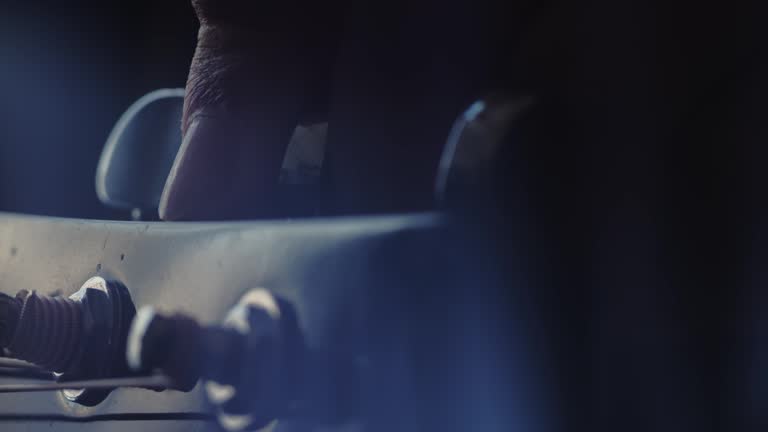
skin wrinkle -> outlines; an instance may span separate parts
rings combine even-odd
[[[309,6],[307,2],[301,1],[258,2],[250,0],[192,0],[192,4],[197,14],[201,24],[237,24],[257,28],[267,28],[272,27],[279,28],[286,23],[285,19],[298,14]]]
[[[190,118],[195,112],[212,108],[217,111],[235,114],[249,112],[269,113],[276,107],[283,105],[283,101],[291,97],[289,93],[303,92],[303,88],[300,84],[300,78],[288,70],[266,70],[244,56],[216,55],[210,57],[198,58],[192,64],[187,86],[181,132],[186,133]]]
[[[251,217],[272,217],[281,213],[274,200],[281,166],[290,136],[310,102],[312,81],[318,65],[313,56],[321,40],[310,37],[319,24],[317,11],[326,6],[306,3],[300,6],[298,2],[279,2],[265,3],[246,0],[191,0],[201,25],[188,76],[181,125],[183,142],[167,180],[160,203],[160,217],[165,220],[204,220]]]
[[[188,78],[181,134],[185,134],[189,124],[189,118],[196,111],[210,107],[226,104],[225,110],[238,111],[248,111],[250,106],[263,104],[260,99],[279,101],[275,95],[267,95],[255,88],[259,83],[264,88],[269,88],[286,79],[290,80],[294,86],[303,81],[291,65],[300,61],[302,51],[301,42],[297,37],[287,37],[283,34],[274,34],[250,27],[238,26],[202,25],[198,35],[198,44],[191,64]],[[275,47],[274,40],[278,40],[282,43]]]
[[[227,72],[227,64],[223,59],[214,57],[207,59],[196,55],[191,67],[186,89],[186,94],[184,105],[182,123],[182,135],[186,134],[191,117],[203,107],[220,104],[224,100],[225,92],[223,82],[222,82]]]
[[[309,116],[330,122],[337,132],[329,134],[328,159],[323,180],[323,193],[329,197],[319,207],[333,208],[333,212],[423,209],[431,202],[432,182],[442,142],[438,121],[448,127],[453,119],[441,100],[450,101],[458,112],[462,105],[453,102],[457,97],[444,97],[452,77],[461,77],[462,70],[434,77],[428,74],[436,71],[420,58],[436,56],[421,38],[414,43],[401,37],[409,32],[390,28],[390,22],[413,26],[377,13],[370,17],[375,23],[372,29],[367,14],[350,13],[344,4],[295,1],[262,3],[248,0],[191,0],[201,24],[196,50],[190,67],[182,120],[183,143],[165,187],[161,204],[161,218],[168,220],[204,220],[210,218],[282,217],[289,212],[291,196],[280,195],[279,181],[280,169],[293,129]],[[434,110],[427,120],[435,125],[422,128],[422,119],[405,111]],[[399,186],[385,178],[394,166],[399,170]],[[419,79],[430,85],[415,87]],[[418,67],[407,66],[413,60]]]
[[[297,124],[303,91],[302,79],[296,74],[302,69],[293,67],[293,62],[274,56],[275,48],[260,52],[255,47],[242,54],[238,51],[221,52],[212,48],[203,47],[197,49],[190,69],[182,125],[184,140],[188,145],[181,149],[168,180],[161,204],[161,217],[167,220],[199,220],[240,217],[269,213],[272,193],[278,179],[280,163],[292,129]],[[191,128],[193,120],[202,127]],[[293,53],[288,52],[288,60],[293,60]]]

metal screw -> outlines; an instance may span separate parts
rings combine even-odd
[[[124,360],[124,349],[128,326],[135,314],[135,310],[127,290],[122,284],[99,277],[90,278],[75,294],[68,298],[42,295],[35,292],[20,291],[15,298],[0,296],[0,345],[7,350],[9,357],[33,363],[46,370],[54,371],[61,382],[76,380],[106,378],[125,374],[128,370]],[[91,406],[100,402],[108,395],[109,390],[99,389],[95,390],[64,390],[64,396],[75,403]]]

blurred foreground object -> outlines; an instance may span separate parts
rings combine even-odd
[[[199,379],[206,379],[206,393],[210,402],[217,407],[220,422],[227,430],[236,430],[260,428],[277,418],[289,415],[291,403],[295,404],[301,376],[300,362],[304,360],[302,343],[295,315],[290,306],[263,289],[249,291],[228,314],[221,326],[201,326],[194,319],[181,315],[160,315],[151,307],[141,308],[131,328],[126,354],[129,366],[137,372],[160,372],[170,377],[180,390],[190,391]]]

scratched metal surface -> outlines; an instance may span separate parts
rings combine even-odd
[[[217,322],[245,291],[253,287],[265,287],[283,296],[295,305],[309,344],[315,346],[329,346],[339,340],[347,344],[364,337],[362,298],[373,265],[370,260],[383,240],[434,230],[441,224],[439,216],[427,214],[401,216],[277,222],[207,223],[143,223],[87,221],[0,214],[0,290],[11,294],[23,288],[49,292],[60,290],[67,294],[76,291],[85,280],[96,274],[124,281],[138,306],[152,304],[164,309],[186,311],[206,322]],[[161,419],[114,421],[112,414],[207,412],[199,387],[190,393],[121,389],[114,391],[104,403],[92,408],[79,407],[66,402],[56,393],[0,395],[0,430],[29,431],[48,430],[52,426],[61,431],[103,431],[107,430],[180,431],[210,430],[214,424],[198,421],[165,421]],[[85,423],[60,422],[51,416],[72,416],[90,420]],[[355,430],[357,426],[350,424],[333,430]],[[14,416],[32,415],[32,420]]]

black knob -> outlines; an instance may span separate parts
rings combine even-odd
[[[178,314],[164,315],[147,306],[139,310],[130,332],[127,351],[127,362],[136,372],[158,371],[172,379],[175,390],[191,390],[199,379],[205,380],[206,395],[219,411],[220,424],[231,431],[263,427],[271,421],[288,413],[292,402],[297,396],[297,378],[301,369],[298,365],[303,357],[303,345],[295,316],[289,304],[264,290],[250,290],[228,314],[222,324],[217,326],[202,326],[191,318]]]

